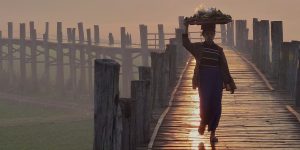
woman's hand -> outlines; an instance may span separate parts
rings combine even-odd
[[[230,94],[234,94],[234,89],[229,85],[231,84],[226,84],[226,89],[230,89],[228,90],[232,93]]]

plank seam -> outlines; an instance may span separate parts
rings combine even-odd
[[[191,56],[186,64],[184,69],[181,74],[173,91],[172,92],[171,97],[170,97],[168,106],[161,115],[157,123],[153,132],[150,140],[148,144],[148,149],[152,149],[153,145],[157,135],[159,129],[164,119],[173,103],[174,98],[175,94],[176,93],[179,86],[182,80],[182,78],[187,69],[187,68],[190,63],[192,59],[192,58]]]

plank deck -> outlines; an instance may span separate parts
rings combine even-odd
[[[229,65],[230,71],[237,85],[237,89],[233,95],[227,91],[223,91],[222,108],[222,116],[216,133],[219,138],[219,142],[212,146],[209,141],[209,132],[206,131],[203,136],[199,135],[197,131],[200,122],[199,111],[199,102],[197,90],[193,90],[191,86],[193,71],[195,64],[195,60],[190,61],[181,81],[180,85],[175,95],[173,103],[160,128],[157,135],[152,149],[197,149],[201,150],[218,149],[222,150],[233,149],[269,149],[300,150],[300,125],[296,118],[287,110],[285,106],[292,103],[292,98],[284,91],[271,91],[267,86],[263,80],[251,66],[240,57],[237,53],[232,50],[224,50]]]

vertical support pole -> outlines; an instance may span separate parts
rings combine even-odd
[[[153,95],[153,87],[151,79],[152,79],[151,74],[151,68],[149,67],[140,66],[139,68],[138,66],[139,76],[139,80],[148,81],[149,81],[150,86],[149,91],[150,89],[150,94],[148,98],[144,100],[144,117],[145,115],[144,124],[144,130],[146,137],[146,141],[148,141],[150,136],[150,131],[151,117],[152,113]]]
[[[100,36],[99,25],[94,25],[94,42],[96,45],[100,44]]]
[[[297,76],[296,74],[297,77],[296,80],[295,95],[295,99],[296,107],[300,107],[300,53],[299,55],[300,51],[300,43],[298,42],[297,41],[298,46],[297,50],[298,54],[297,59],[297,63],[296,61],[297,65],[296,64],[297,68],[297,71],[296,69],[297,73],[296,72]]]
[[[131,84],[131,94],[132,100],[136,102],[135,104],[136,112],[136,140],[137,144],[143,144],[149,142],[150,136],[149,130],[150,126],[148,118],[147,118],[145,113],[146,113],[148,105],[148,101],[150,101],[150,81],[146,80],[141,80],[143,81],[132,81]]]
[[[136,117],[135,101],[132,100],[127,98],[120,98],[120,104],[119,102],[122,112],[122,150],[132,150],[136,149],[135,137],[136,133],[136,129],[135,124],[136,124],[136,120],[135,115]]]
[[[182,42],[182,37],[183,29],[176,29],[175,34],[176,32],[176,45],[177,43],[176,48],[176,64],[177,62],[176,66],[179,66],[185,64],[185,60],[186,62],[185,58],[187,55],[187,51],[182,49],[184,49]]]
[[[63,52],[62,41],[63,43],[62,34],[62,22],[57,22],[57,51],[56,49],[57,55],[57,62],[56,60],[57,66],[56,83],[57,89],[59,94],[62,95],[65,93],[64,90],[64,65],[63,56]]]
[[[140,26],[139,24],[140,32],[141,47],[142,49],[142,65],[145,66],[149,66],[149,54],[150,56],[148,49],[148,30],[146,25],[141,24]]]
[[[227,38],[226,32],[226,28],[225,24],[221,24],[220,26],[221,30],[221,34],[222,44],[225,44],[226,42],[226,36]]]
[[[87,64],[88,68],[88,83],[89,87],[88,88],[89,92],[88,92],[92,98],[93,92],[93,85],[92,80],[93,82],[92,65],[92,48],[91,50],[92,46],[91,48],[92,44],[91,33],[91,29],[87,29],[87,38],[88,46],[87,50],[88,60]]]
[[[125,27],[121,27],[121,39],[122,57],[122,87],[123,93],[121,93],[123,97],[130,97],[130,85],[131,81],[133,78],[133,73],[132,69],[133,65],[132,58],[132,54],[128,51],[126,51],[126,42],[125,44],[126,34]]]
[[[7,68],[8,72],[8,81],[9,85],[12,85],[14,81],[14,70],[13,66],[14,68],[13,55],[13,24],[12,22],[8,22],[8,70]]]
[[[245,51],[247,50],[248,36],[247,21],[248,20],[241,20],[240,24],[241,30],[241,49]]]
[[[126,31],[125,27],[121,27],[120,29],[121,35],[121,48],[124,50],[126,47]]]
[[[234,46],[234,21],[233,21],[227,24],[227,37],[228,41],[227,44],[232,47]]]
[[[32,79],[31,77],[32,90],[34,91],[38,90],[38,85],[37,68],[37,53],[36,48],[37,50],[36,42],[36,38],[37,34],[35,29],[34,26],[34,22],[31,21],[30,24],[30,33],[31,47],[30,45],[31,49],[31,75]]]
[[[80,76],[79,85],[80,91],[84,92],[85,89],[86,91],[86,68],[85,70],[86,59],[85,52],[84,47],[83,49],[81,45],[79,50],[80,52]],[[84,44],[84,34],[83,23],[79,22],[81,23],[78,23],[79,38],[79,42],[80,44]]]
[[[114,38],[112,33],[109,33],[109,38],[108,36],[109,40],[109,44],[110,46],[114,45]]]
[[[67,32],[68,42],[71,42],[72,41],[71,37],[72,39],[72,28],[67,28]]]
[[[183,29],[184,30],[185,29],[184,24],[184,16],[180,16],[178,17],[179,25],[179,29]]]
[[[43,34],[43,39],[44,55],[45,66],[44,77],[44,84],[47,88],[50,84],[50,59],[49,46],[48,42],[49,36],[49,22],[46,22],[46,25],[45,34]]]
[[[158,29],[159,43],[159,49],[163,50],[164,48],[165,50],[165,40],[164,29],[163,24],[158,24]]]
[[[289,57],[288,53],[290,48],[290,43],[288,42],[283,42],[282,48],[280,54],[280,61],[279,66],[280,64],[279,80],[279,87],[283,89],[286,89],[287,88],[286,84],[287,86],[287,75],[288,61]]]
[[[95,108],[94,109],[94,150],[115,149],[122,149],[118,143],[121,143],[120,138],[122,127],[122,122],[121,117],[119,121],[119,114],[121,111],[119,104],[119,79],[120,65],[116,61],[107,59],[96,59],[95,62],[95,72],[94,77],[95,75],[94,92],[95,90],[94,104]]]
[[[271,70],[269,70],[270,66],[270,34],[269,21],[267,20],[262,20],[261,23],[261,37],[263,56],[263,67],[262,71],[266,73],[268,73],[269,76],[271,72]]]
[[[76,29],[74,28],[70,30],[71,34],[70,32],[71,44],[69,50],[69,55],[70,71],[70,80],[69,78],[71,89],[72,89],[74,93],[73,95],[76,95],[76,90],[75,92],[77,84],[75,83],[77,83],[77,79],[76,64],[76,44],[75,46],[76,42],[76,38],[75,33]]]
[[[25,44],[26,32],[26,28],[25,23],[21,23],[20,26],[20,88],[21,92],[24,92],[26,83],[26,48]]]
[[[283,25],[282,21],[272,21],[271,24],[271,31],[272,49],[272,74],[274,79],[278,80],[279,74],[279,70],[280,70],[279,66],[280,58],[280,52],[282,48],[283,36]]]
[[[0,74],[2,77],[3,69],[3,48],[2,45],[3,47],[2,35],[2,31],[0,31]]]
[[[289,53],[288,65],[288,69],[287,74],[288,74],[287,81],[287,88],[293,98],[295,95],[296,78],[297,75],[296,73],[297,67],[298,56],[299,54],[298,43],[296,41],[292,41],[290,44]]]
[[[259,54],[260,43],[259,28],[259,22],[257,18],[253,18],[253,44],[252,59],[254,63],[258,66],[259,64],[259,56],[258,52]]]

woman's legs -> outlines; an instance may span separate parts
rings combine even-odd
[[[198,89],[200,101],[200,116],[201,120],[199,129],[200,131],[201,128],[204,133],[203,127],[204,125],[204,130],[206,125],[208,125],[208,131],[212,131],[211,134],[214,138],[215,136],[215,131],[218,125],[221,115],[221,109],[222,89],[223,91],[222,85],[223,83],[220,72],[218,69],[206,68],[202,68],[199,72],[199,87]]]

